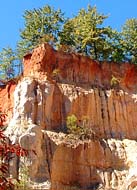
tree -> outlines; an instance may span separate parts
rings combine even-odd
[[[135,18],[131,19],[128,19],[124,25],[123,26],[122,31],[122,35],[125,51],[125,57],[129,60],[130,60],[135,63],[137,63],[137,19]]]
[[[109,27],[108,28],[108,35],[106,39],[106,46],[107,48],[104,49],[103,54],[104,54],[103,56],[103,60],[118,62],[122,62],[125,61],[125,51],[123,39],[120,37],[122,36],[121,32],[119,32]],[[106,53],[104,53],[105,49],[106,49]]]
[[[42,43],[46,42],[50,44],[57,49],[61,48],[61,50],[68,52],[73,51],[84,54],[89,56],[93,59],[101,61],[114,61],[116,62],[131,61],[135,63],[137,62],[137,19],[131,19],[127,20],[123,27],[122,32],[117,31],[108,26],[106,27],[104,26],[104,22],[108,17],[108,16],[98,12],[96,7],[88,6],[87,10],[81,8],[76,16],[66,19],[61,11],[62,10],[56,10],[55,9],[47,5],[41,8],[30,10],[26,10],[23,16],[25,20],[25,24],[24,29],[21,30],[20,34],[21,40],[17,44],[15,53],[11,48],[4,48],[0,54],[0,70],[1,68],[0,74],[2,78],[7,79],[14,77],[18,73],[22,73],[23,68],[22,63],[23,56],[28,52],[34,49],[34,47]]]
[[[111,51],[111,45],[109,41],[107,39],[109,35],[110,37],[110,33],[112,33],[112,29],[109,27],[103,27],[102,25],[107,16],[106,16],[102,14],[98,13],[96,7],[94,7],[88,6],[87,12],[85,9],[81,9],[78,14],[78,15],[71,19],[67,20],[63,27],[63,29],[61,33],[60,34],[60,43],[63,44],[70,45],[74,46],[76,51],[79,52],[86,53],[84,54],[89,55],[94,59],[103,60],[104,58],[108,58]]]
[[[19,42],[17,46],[18,48],[18,54],[22,56],[26,51],[31,50],[37,45],[42,42],[47,42],[52,43],[57,41],[58,37],[58,33],[60,32],[62,24],[63,24],[64,20],[64,14],[60,11],[62,10],[55,10],[49,6],[47,5],[42,8],[30,10],[25,11],[24,16],[23,16],[25,20],[25,28],[21,31],[20,35],[22,40],[20,41]]]
[[[75,47],[75,51],[76,49],[76,42],[74,30],[74,23],[73,19],[67,19],[63,26],[63,28],[61,32],[59,34],[59,40],[58,38],[59,42],[58,42],[61,46],[64,45],[68,46]]]
[[[14,51],[13,52],[12,48],[8,47],[7,48],[3,48],[2,52],[0,52],[0,75],[1,79],[9,79],[14,77],[15,75],[15,63],[16,57]]]

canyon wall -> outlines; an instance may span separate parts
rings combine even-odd
[[[116,64],[118,63],[108,63],[104,62],[100,63],[89,58],[73,53],[66,53],[57,51],[47,44],[42,44],[31,53],[24,56],[24,72],[17,85],[13,84],[0,91],[0,103],[5,111],[11,108],[9,114],[10,121],[6,133],[13,142],[19,142],[23,148],[32,149],[36,150],[36,155],[30,155],[29,159],[29,163],[30,176],[33,181],[42,182],[40,181],[51,180],[51,190],[70,190],[75,188],[83,190],[90,189],[119,189],[123,190],[128,189],[135,189],[137,184],[137,174],[135,170],[137,166],[137,118],[137,66],[126,63]],[[78,139],[68,146],[61,134],[66,131],[66,121],[67,115],[75,114],[79,121],[85,116],[90,122],[89,126],[96,134],[98,138],[80,141]],[[3,103],[3,97],[5,97],[6,104]]]
[[[3,85],[3,83],[0,87],[0,104],[1,110],[7,114],[8,115],[6,123],[8,124],[8,123],[12,117],[13,115],[14,99],[14,92],[16,85],[17,84],[13,81],[11,81],[6,84],[8,85]]]

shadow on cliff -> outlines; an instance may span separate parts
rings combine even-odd
[[[89,122],[89,126],[96,134],[98,136],[105,139],[111,139],[109,138],[117,139],[121,140],[126,138],[130,139],[135,140],[137,139],[137,133],[135,131],[135,126],[137,125],[137,121],[133,118],[136,118],[137,111],[135,108],[136,103],[137,105],[136,96],[131,95],[122,91],[108,90],[103,90],[95,88],[93,89],[87,90],[77,87],[70,87],[70,91],[73,98],[72,98],[70,102],[70,97],[67,95],[64,96],[64,102],[65,106],[65,113],[66,117],[68,115],[75,114],[78,119],[79,120],[80,120],[84,117],[88,118]],[[66,101],[67,103],[66,105],[65,103]]]
[[[110,146],[108,142],[104,140],[92,140],[89,142],[79,142],[79,146],[78,144],[77,147],[73,148],[64,143],[57,146],[55,151],[53,157],[51,168],[51,176],[52,188],[50,189],[68,189],[91,190],[96,190],[106,185],[105,178],[106,177],[102,178],[101,176],[106,174],[111,176],[112,173],[117,170],[121,171],[127,169],[127,167],[124,163],[122,158],[119,157],[117,150],[112,149],[113,144]]]

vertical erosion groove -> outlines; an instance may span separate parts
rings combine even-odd
[[[51,142],[51,138],[50,140],[47,134],[44,134],[45,147],[46,151],[45,149],[46,157],[47,167],[49,175],[49,178],[51,178],[51,164],[53,157],[54,152],[56,148],[56,145],[55,144]]]
[[[38,82],[36,81],[34,88],[34,109],[33,122],[35,124],[37,124],[37,118],[38,110],[38,106],[37,93],[38,86]]]
[[[49,141],[46,136],[45,142],[46,146],[45,145],[46,149],[46,158],[48,170],[49,175],[51,178],[50,173],[51,175],[50,166],[50,160],[49,156],[50,158],[49,153]]]
[[[119,101],[120,107],[120,111],[121,119],[120,117],[121,122],[120,120],[121,126],[121,130],[120,128],[121,133],[120,136],[122,140],[126,135],[127,137],[127,131],[128,131],[126,119],[125,106],[124,98],[125,96],[124,92],[121,92],[119,95],[119,99],[120,103]]]
[[[106,118],[108,122],[108,127],[112,138],[112,129],[110,123],[110,116],[108,102],[108,96],[106,91],[104,91],[104,99],[106,106],[105,104],[106,108]]]
[[[113,97],[112,101],[113,107],[113,113],[111,114],[114,114],[114,123],[112,131],[112,137],[117,137],[117,134],[118,130],[117,129],[118,125],[117,120],[117,116],[116,103],[116,97],[117,95],[115,91],[113,91]]]
[[[130,126],[130,132],[129,130],[130,136],[128,138],[136,139],[136,126],[134,124],[134,118],[135,110],[135,106],[133,106],[134,102],[134,100],[132,96],[130,103],[129,101],[130,104],[128,108],[129,108],[129,113],[128,113],[130,117],[130,124],[131,128]]]
[[[45,111],[46,103],[45,90],[45,84],[44,83],[40,85],[41,95],[42,96],[41,99],[42,102],[40,103],[42,104],[41,107],[42,111],[41,109],[41,115],[42,113],[41,118],[40,124],[43,130],[44,128],[45,130]]]
[[[126,137],[129,135],[127,134],[129,126],[130,126],[129,122],[128,113],[127,102],[126,98],[126,94],[124,93],[123,97],[124,105],[125,109],[123,108],[125,114],[125,118],[126,124],[124,127],[126,127]]]
[[[103,134],[103,137],[105,135],[106,136],[108,131],[105,130],[105,126],[106,128],[105,123],[106,125],[105,121],[106,117],[105,119],[104,105],[105,101],[104,103],[103,93],[101,89],[98,89],[98,95],[97,93],[98,99],[98,104],[99,102],[98,107],[98,114],[97,112],[99,119],[99,123],[101,130]]]

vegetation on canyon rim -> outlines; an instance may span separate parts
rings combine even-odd
[[[121,31],[119,32],[113,29],[109,26],[104,26],[104,21],[109,17],[98,12],[96,7],[88,6],[87,10],[83,9],[79,10],[78,14],[70,18],[66,18],[64,14],[61,10],[56,10],[48,5],[41,8],[30,10],[25,11],[23,17],[24,17],[25,25],[20,34],[21,40],[17,43],[16,50],[14,50],[10,47],[3,48],[3,49],[0,53],[0,79],[9,79],[22,72],[23,69],[22,62],[23,55],[38,45],[45,42],[49,43],[56,49],[61,50],[67,52],[73,52],[80,53],[84,55],[89,56],[93,59],[100,61],[128,62],[137,63],[137,19],[135,18],[128,19],[123,26]]]

